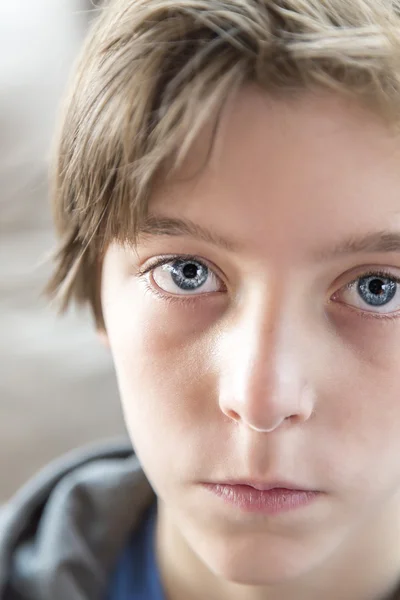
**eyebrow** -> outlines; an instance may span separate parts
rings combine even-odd
[[[139,237],[146,236],[172,236],[170,237],[187,236],[208,243],[210,243],[227,251],[234,252],[239,250],[239,244],[233,241],[223,237],[209,229],[202,226],[194,222],[189,219],[175,218],[159,215],[147,215],[139,230]]]
[[[230,252],[237,252],[244,246],[237,241],[229,239],[188,219],[177,218],[160,215],[148,214],[139,230],[139,238],[144,236],[169,236],[173,237],[186,236],[214,245]],[[381,230],[356,237],[351,237],[331,247],[315,249],[312,253],[313,258],[318,261],[326,261],[353,254],[368,253],[400,253],[400,232],[385,230]]]
[[[353,254],[368,253],[391,253],[400,252],[400,232],[394,232],[387,230],[372,232],[356,237],[351,237],[330,248],[318,249],[313,253],[315,260],[324,261]]]

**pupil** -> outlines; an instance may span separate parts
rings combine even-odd
[[[373,279],[370,283],[369,285],[369,289],[372,294],[377,295],[382,295],[384,291],[384,283],[379,279]]]
[[[197,273],[197,267],[192,263],[188,263],[183,269],[183,273],[185,277],[192,278],[196,277]]]

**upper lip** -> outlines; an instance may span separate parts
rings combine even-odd
[[[255,489],[262,491],[266,491],[274,489],[284,489],[302,491],[316,491],[308,487],[285,481],[275,481],[269,482],[257,480],[247,479],[236,479],[235,480],[231,480],[217,481],[212,483],[215,485],[220,485],[239,486],[239,485],[252,487]]]

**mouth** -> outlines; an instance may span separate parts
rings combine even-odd
[[[223,501],[227,504],[235,507],[245,512],[251,512],[275,515],[284,512],[293,511],[309,505],[313,502],[321,495],[320,491],[304,488],[303,486],[292,483],[282,481],[266,482],[247,480],[231,480],[219,482],[204,483],[203,487],[215,496]]]
[[[256,490],[263,491],[269,491],[275,489],[284,489],[294,491],[316,491],[308,487],[298,484],[282,480],[280,480],[269,482],[247,479],[237,479],[233,480],[228,480],[224,481],[212,482],[213,483],[221,485],[238,486],[243,486],[250,487]]]

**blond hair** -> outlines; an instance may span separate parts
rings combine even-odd
[[[78,63],[62,119],[56,158],[52,198],[56,226],[60,237],[54,273],[47,290],[51,296],[58,298],[64,310],[72,300],[91,304],[98,327],[103,326],[99,289],[100,263],[107,245],[113,240],[135,242],[141,224],[144,220],[155,179],[168,161],[178,167],[196,135],[211,115],[217,115],[231,93],[247,82],[259,84],[267,93],[288,95],[304,90],[320,87],[355,96],[375,107],[396,124],[400,121],[400,0],[111,0],[101,11],[89,33]]]

